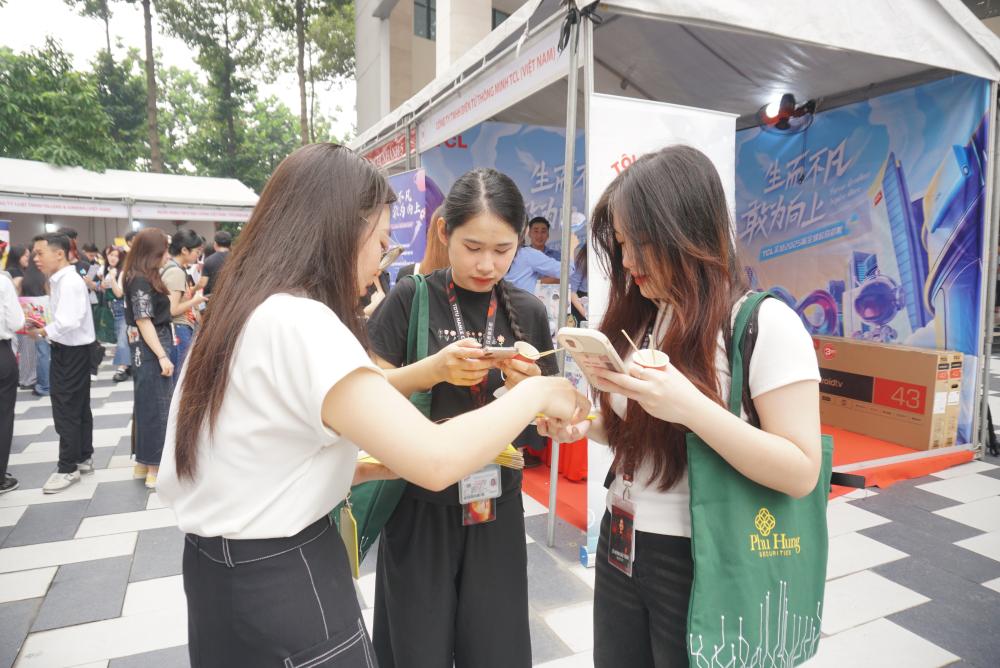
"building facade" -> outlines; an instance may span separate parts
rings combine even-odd
[[[522,5],[525,0],[356,0],[357,130],[363,132],[430,82]]]

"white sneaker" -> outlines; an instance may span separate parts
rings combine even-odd
[[[93,458],[91,457],[79,463],[78,464],[78,472],[82,475],[94,474],[94,467]]]
[[[60,492],[71,486],[71,485],[80,481],[80,471],[75,471],[71,473],[62,473],[56,472],[51,475],[43,487],[43,493],[48,494],[52,494]]]

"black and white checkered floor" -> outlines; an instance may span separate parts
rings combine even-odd
[[[19,393],[10,470],[21,482],[20,489],[0,497],[0,666],[186,667],[186,614],[180,574],[182,539],[170,510],[131,476],[129,449],[132,383],[114,384],[107,365],[92,387],[96,473],[59,495],[44,496],[40,488],[54,467],[58,448],[48,399]],[[884,491],[862,491],[830,503],[830,549],[829,578],[820,654],[808,666],[905,666],[914,668],[951,665],[990,667],[1000,665],[1000,634],[996,633],[1000,611],[1000,460],[971,463],[930,477],[901,483]],[[590,666],[593,572],[576,563],[582,533],[560,522],[555,550],[545,546],[545,508],[525,496],[533,652],[536,665],[563,668]],[[374,589],[374,565],[370,559],[364,566],[357,592],[369,625]],[[990,399],[995,414],[1000,415],[1000,376],[995,377]]]

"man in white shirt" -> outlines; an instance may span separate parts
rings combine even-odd
[[[90,354],[95,335],[87,285],[69,262],[70,238],[57,233],[38,236],[33,241],[36,266],[49,277],[52,323],[32,332],[47,338],[51,345],[50,387],[53,418],[60,439],[59,468],[50,477],[42,491],[48,494],[62,491],[80,480],[81,473],[93,473],[93,422],[90,404]]]
[[[6,272],[0,270],[0,495],[18,488],[18,481],[6,471],[12,443],[14,414],[18,382],[18,366],[12,347],[12,341],[17,331],[21,329],[24,323],[24,315],[12,280]]]

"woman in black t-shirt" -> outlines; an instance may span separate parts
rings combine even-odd
[[[167,235],[159,229],[149,228],[138,233],[134,239],[124,267],[125,310],[134,381],[134,435],[133,442],[136,459],[134,478],[145,478],[146,487],[154,489],[164,443],[167,419],[173,388],[173,365],[170,358],[173,347],[169,294],[159,272],[169,258]]]
[[[485,668],[515,668],[531,666],[525,541],[520,471],[504,468],[499,471],[499,498],[460,504],[461,483],[436,493],[411,484],[380,537],[373,640],[380,664],[399,668],[447,666]],[[405,367],[409,318],[416,286],[412,278],[400,281],[368,322],[372,346],[393,385],[405,395],[432,389],[431,420],[440,421],[466,413],[493,400],[496,392],[544,371],[538,365],[520,361],[494,362],[484,359],[483,345],[511,347],[516,341],[526,341],[542,352],[553,348],[546,311],[539,299],[503,281],[515,254],[526,218],[523,197],[511,179],[493,170],[480,169],[464,175],[455,183],[444,204],[442,218],[428,234],[438,234],[448,249],[450,267],[427,275],[429,317],[428,358]],[[557,371],[550,355],[538,361],[548,375]],[[489,487],[497,474],[483,471]]]

